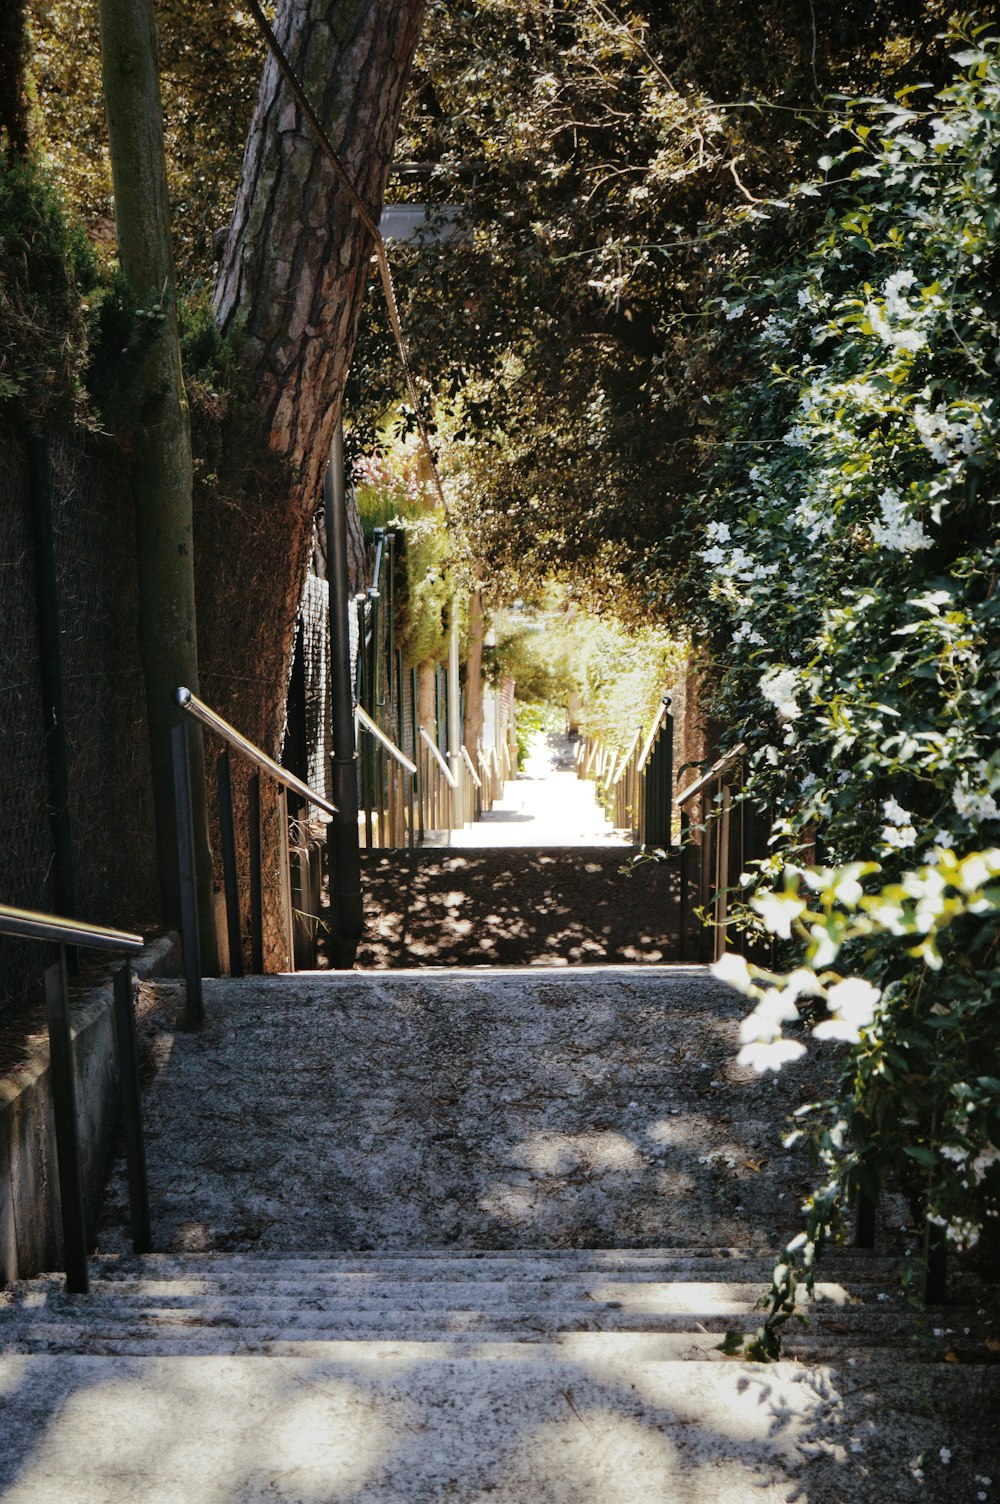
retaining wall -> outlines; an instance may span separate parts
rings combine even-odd
[[[0,1283],[62,1267],[62,1241],[48,1044],[45,1038],[15,1075],[0,1077]],[[112,986],[110,980],[70,1006],[85,1202],[92,1236],[118,1117],[118,1076],[113,1017]],[[180,974],[180,947],[176,936],[170,935],[150,943],[133,961],[133,972],[137,979]]]

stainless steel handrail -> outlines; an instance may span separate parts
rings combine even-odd
[[[472,761],[471,757],[464,742],[461,747],[461,754],[464,761],[477,789],[482,789],[482,780],[476,770]]]
[[[0,903],[0,933],[11,937],[53,942],[59,944],[114,951],[133,954],[139,952],[144,944],[143,938],[135,934],[11,906]]]
[[[438,764],[442,773],[449,785],[454,790],[458,788],[458,782],[432,738],[428,734],[422,725],[419,729],[419,735],[430,751]]]
[[[622,757],[615,774],[611,781],[611,786],[617,786],[621,779],[629,762],[635,753],[641,734],[641,727],[635,733],[632,741]]]
[[[180,709],[202,724],[236,749],[249,760],[261,768],[284,787],[332,816],[338,813],[336,806],[263,752],[184,686],[176,690],[176,701]]]
[[[650,755],[659,729],[669,709],[669,700],[663,699],[661,703],[644,744],[637,766],[637,772],[641,773],[645,767]]]
[[[45,993],[49,1046],[49,1071],[54,1121],[61,1221],[67,1290],[84,1295],[89,1291],[87,1228],[68,992],[66,946],[109,950],[126,956],[113,981],[113,1012],[127,1168],[133,1243],[136,1253],[151,1251],[150,1213],[142,1128],[131,965],[130,957],[144,947],[141,935],[0,903],[0,936],[58,944],[58,962],[45,971]]]
[[[709,785],[720,777],[746,753],[748,747],[741,741],[714,764],[697,780],[677,796],[676,802],[679,808],[682,808]]]
[[[417,767],[377,725],[371,716],[358,704],[355,708],[355,715],[357,720],[386,750],[411,775],[417,775]]]

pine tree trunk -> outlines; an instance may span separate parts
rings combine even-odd
[[[274,753],[280,736],[294,626],[309,549],[310,524],[321,497],[321,484],[340,407],[370,264],[370,239],[269,55],[249,135],[237,201],[216,287],[214,310],[223,333],[239,328],[254,389],[262,442],[286,461],[285,482],[272,498],[271,526],[258,530],[249,549],[240,509],[206,520],[213,558],[226,564],[204,587],[214,592],[211,639],[204,647],[206,668],[226,705],[243,704],[242,725]],[[365,206],[378,221],[424,0],[281,0],[274,30]],[[250,674],[252,703],[241,699],[239,683]],[[362,582],[363,556],[353,559],[354,587]]]
[[[155,26],[151,0],[100,0],[102,62],[121,269],[146,319],[144,359],[134,378],[132,397],[137,418],[132,439],[138,564],[140,649],[143,661],[152,764],[159,876],[165,919],[175,921],[180,911],[170,734],[178,716],[173,694],[180,685],[199,690],[192,525],[192,457],[188,406],[181,371]],[[202,910],[202,962],[209,973],[216,969],[210,855],[208,843],[201,738],[192,736],[192,784]]]
[[[469,603],[466,662],[466,684],[464,741],[475,763],[482,742],[483,724],[483,692],[482,669],[483,643],[483,616],[481,591],[477,589],[471,592]]]

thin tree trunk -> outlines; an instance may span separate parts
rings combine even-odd
[[[436,682],[437,664],[433,658],[428,658],[418,666],[418,721],[432,739],[437,741],[437,725]]]
[[[471,592],[469,603],[466,660],[466,684],[464,737],[465,743],[474,761],[482,743],[483,721],[483,691],[482,668],[483,646],[483,621],[482,594],[478,588]]]
[[[215,315],[223,333],[239,326],[256,395],[262,441],[287,461],[285,494],[275,498],[273,525],[259,532],[253,549],[246,548],[241,510],[210,519],[213,555],[225,561],[225,573],[213,579],[215,623],[207,657],[214,682],[245,676],[247,659],[252,665],[259,718],[253,728],[272,752],[281,734],[285,683],[309,545],[309,534],[342,398],[369,267],[370,239],[269,55],[250,132],[235,210],[216,286]],[[380,214],[412,54],[425,0],[369,0],[364,5],[338,0],[281,0],[274,30],[364,204],[376,221]],[[264,627],[256,633],[247,601],[258,603]],[[362,583],[363,557],[353,558],[354,588]],[[360,529],[351,529],[356,554]]]
[[[133,485],[137,531],[140,648],[143,662],[151,749],[159,879],[165,918],[175,921],[180,909],[170,736],[177,714],[173,696],[178,686],[199,689],[192,525],[192,459],[188,406],[181,372],[155,27],[151,0],[100,0],[102,60],[121,269],[147,320],[145,355],[134,382]],[[208,972],[217,969],[201,738],[192,737],[196,843],[202,899],[203,962]]]

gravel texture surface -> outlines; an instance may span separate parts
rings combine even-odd
[[[148,1150],[157,1246],[176,1249],[253,1248],[324,1250],[461,1245],[469,1248],[703,1246],[773,1247],[794,1228],[808,1168],[780,1142],[787,1114],[824,1090],[813,1059],[763,1079],[734,1064],[742,999],[696,967],[656,969],[318,974],[206,984],[206,1027],[198,1034],[175,1033],[164,1018],[149,1053],[157,1068],[146,1094]],[[121,1247],[125,1179],[114,1175],[99,1246]]]

